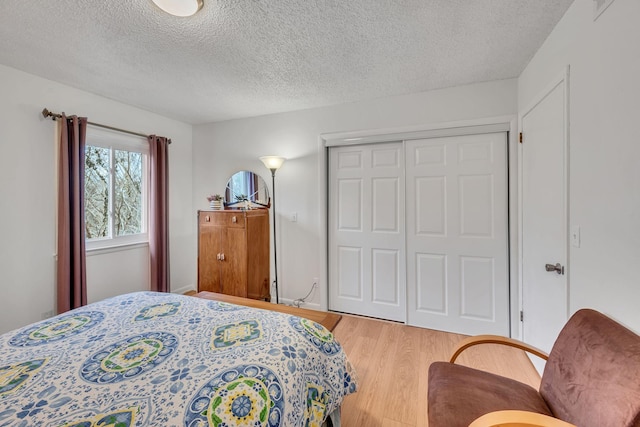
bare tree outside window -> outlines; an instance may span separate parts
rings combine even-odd
[[[115,150],[115,181],[114,230],[116,236],[120,236],[141,233],[142,227],[142,154],[134,152]]]
[[[85,229],[86,239],[104,238],[109,236],[109,203],[110,181],[110,149],[106,148],[91,146],[87,145],[85,153]]]
[[[94,239],[103,239],[142,233],[144,226],[143,213],[143,153],[119,150],[87,145],[85,153],[85,230],[87,240]]]

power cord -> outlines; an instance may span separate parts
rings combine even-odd
[[[317,282],[314,281],[310,290],[307,295],[306,295],[302,298],[297,299],[292,302],[292,305],[298,308],[300,308],[301,305],[306,302],[306,300],[311,294],[317,286]]]

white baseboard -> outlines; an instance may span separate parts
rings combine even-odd
[[[188,285],[177,289],[173,289],[172,288],[171,293],[179,294],[183,294],[189,291],[197,291],[197,287],[194,285]]]

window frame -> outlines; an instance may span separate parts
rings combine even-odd
[[[148,229],[149,225],[149,147],[147,139],[142,137],[105,129],[87,126],[85,146],[99,147],[109,149],[110,166],[109,171],[109,201],[108,224],[110,237],[102,237],[90,239],[85,238],[85,251],[90,252],[110,248],[114,248],[145,244],[148,245],[149,237]],[[142,203],[141,233],[119,236],[115,236],[114,213],[115,189],[116,184],[114,178],[115,150],[142,153],[142,183],[141,187]]]

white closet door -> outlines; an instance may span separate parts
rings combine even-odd
[[[405,235],[404,220],[404,186],[403,171],[404,163],[402,142],[330,148],[329,165],[329,306],[331,310],[406,322],[406,293],[404,239]]]
[[[495,133],[406,141],[407,223],[407,262],[408,322],[412,325],[466,334],[494,334],[509,335],[507,164],[507,133]]]

